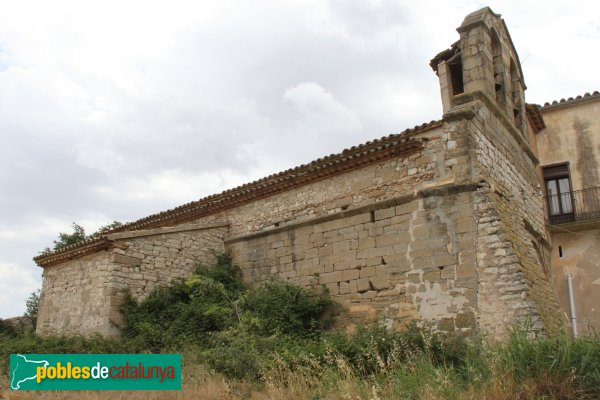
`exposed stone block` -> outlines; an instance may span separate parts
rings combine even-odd
[[[381,264],[382,262],[382,257],[380,256],[369,256],[366,261],[367,266],[376,266]]]
[[[343,280],[347,281],[359,279],[360,271],[356,269],[349,269],[347,270],[342,271],[342,276]]]
[[[330,283],[325,285],[328,290],[330,294],[330,295],[335,296],[340,294],[339,290],[339,286],[338,283]]]
[[[368,278],[375,275],[375,271],[376,271],[374,266],[367,266],[369,267],[364,267],[360,269],[360,273],[359,274],[360,278]]]
[[[457,328],[474,328],[476,327],[475,322],[475,318],[472,312],[468,311],[469,312],[458,313],[456,316],[455,320],[455,324]]]
[[[349,282],[349,293],[357,293],[358,291],[357,284],[357,280],[353,280]]]
[[[318,256],[321,257],[331,255],[333,254],[333,247],[331,246],[322,246],[324,247],[320,247],[318,251]]]
[[[349,284],[348,282],[340,282],[339,287],[339,294],[346,294],[350,293],[350,289]]]
[[[365,278],[361,278],[356,281],[357,287],[357,291],[362,293],[367,291],[370,290],[370,283],[369,279]]]
[[[456,277],[456,265],[449,265],[440,270],[440,275],[441,279],[455,279]]]
[[[333,244],[332,249],[332,253],[337,254],[345,251],[350,250],[350,242],[349,240],[345,240]]]
[[[377,247],[387,246],[395,244],[397,241],[397,235],[395,234],[390,233],[376,238],[376,243]]]
[[[324,273],[319,276],[319,283],[322,284],[327,284],[335,282],[339,282],[343,280],[342,271],[334,271],[332,272]]]
[[[385,219],[389,219],[395,216],[395,212],[394,208],[389,208],[385,209],[377,210],[375,212],[375,221],[379,221]]]
[[[376,290],[381,290],[386,289],[390,287],[390,285],[389,281],[386,276],[381,275],[377,275],[370,278],[369,279],[371,286]]]
[[[142,261],[141,258],[128,256],[126,255],[118,254],[114,254],[112,257],[113,262],[119,264],[133,266],[137,266],[141,265]]]
[[[359,250],[363,250],[368,249],[375,247],[376,243],[376,241],[374,237],[365,237],[367,238],[359,239],[358,243],[359,249]]]

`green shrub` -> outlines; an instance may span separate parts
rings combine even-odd
[[[120,308],[125,321],[123,332],[124,336],[146,346],[154,351],[184,343],[205,343],[208,333],[226,329],[234,323],[236,318],[235,301],[243,288],[240,270],[233,266],[228,256],[219,255],[215,265],[210,267],[199,266],[194,274],[186,279],[175,280],[168,285],[155,288],[146,299],[140,302],[136,301],[129,292],[125,292],[125,299]]]
[[[12,338],[17,336],[17,331],[13,326],[13,325],[7,322],[0,319],[0,338]]]
[[[276,280],[271,280],[255,289],[249,290],[243,298],[243,306],[248,315],[248,322],[252,329],[259,334],[264,335],[280,334],[305,337],[319,334],[329,321],[321,318],[327,308],[332,306],[332,301],[325,292],[314,298],[308,290]]]
[[[24,314],[24,316],[32,318],[32,322],[35,327],[39,307],[40,295],[41,290],[37,288],[37,290],[32,292],[26,301],[26,311]]]
[[[242,281],[242,274],[240,269],[236,266],[233,263],[230,255],[226,253],[215,253],[215,263],[211,266],[199,265],[196,270],[195,274],[199,276],[211,279],[222,284],[229,294],[238,294],[243,291],[245,287]]]
[[[239,338],[252,339],[255,343],[264,342],[261,338],[289,336],[298,337],[318,337],[328,321],[322,317],[325,311],[332,303],[326,293],[313,297],[308,290],[281,281],[270,281],[258,288],[246,288],[242,282],[240,270],[232,264],[231,258],[227,255],[217,255],[213,266],[199,266],[190,278],[172,281],[168,286],[158,287],[143,301],[137,302],[128,291],[120,309],[125,321],[123,333],[126,338],[153,351],[179,347],[186,344],[195,344],[209,350],[206,354],[216,370],[233,371],[236,360],[217,362],[209,354],[218,354],[218,348],[226,355],[234,353],[224,347],[238,348],[240,352],[248,348]],[[254,353],[260,355],[267,351],[261,346],[254,346]]]

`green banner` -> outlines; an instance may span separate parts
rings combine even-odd
[[[15,390],[181,390],[181,355],[177,354],[10,354],[10,389]]]

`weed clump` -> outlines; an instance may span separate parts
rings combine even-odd
[[[259,287],[248,287],[243,283],[240,270],[233,265],[229,255],[217,255],[215,264],[209,267],[201,265],[189,278],[172,281],[169,285],[156,288],[143,301],[136,301],[128,291],[120,308],[124,318],[123,335],[126,339],[153,351],[181,348],[191,344],[200,349],[204,361],[216,370],[229,376],[238,378],[258,376],[260,361],[264,355],[280,349],[295,340],[318,340],[323,330],[330,323],[325,311],[334,304],[324,291],[315,297],[307,289],[272,279]]]

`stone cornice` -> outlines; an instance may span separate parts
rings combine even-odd
[[[214,224],[192,224],[180,225],[172,227],[167,227],[144,230],[120,232],[116,233],[111,233],[104,236],[108,239],[111,240],[127,239],[141,237],[154,236],[164,234],[168,234],[201,230],[228,227],[231,225],[227,223],[216,223]]]
[[[109,249],[113,245],[111,241],[104,237],[90,239],[63,248],[55,252],[42,254],[33,259],[39,266],[46,267],[58,264],[82,257],[86,255]]]
[[[431,121],[398,134],[394,134],[346,149],[342,152],[318,159],[314,161],[214,195],[129,223],[106,233],[102,237],[82,242],[48,254],[43,254],[34,258],[37,265],[44,267],[96,252],[94,245],[100,249],[111,244],[106,235],[113,235],[117,233],[161,228],[180,224],[283,192],[301,186],[337,175],[396,156],[413,154],[423,148],[425,138],[419,139],[413,138],[417,134],[422,133],[442,126],[443,121]]]
[[[53,253],[41,254],[33,259],[40,267],[46,267],[58,264],[101,251],[113,248],[125,248],[128,246],[121,242],[116,241],[134,238],[176,233],[217,228],[229,227],[229,223],[215,223],[213,224],[189,224],[180,226],[159,228],[146,230],[132,231],[128,231],[108,234],[69,246]]]

